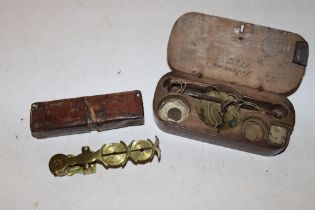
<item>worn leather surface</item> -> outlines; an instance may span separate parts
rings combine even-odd
[[[140,125],[144,123],[144,116],[141,92],[139,91],[131,91],[127,92],[76,98],[34,103],[31,107],[31,116],[30,125],[33,136],[37,138],[44,138],[48,137],[72,134],[88,132],[96,130],[100,131],[134,125]]]

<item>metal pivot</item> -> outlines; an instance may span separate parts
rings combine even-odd
[[[154,143],[149,139],[145,140],[133,140],[128,146],[123,142],[107,144],[103,145],[101,149],[95,152],[91,151],[88,146],[82,146],[82,153],[76,156],[72,155],[57,154],[52,157],[49,162],[49,166],[51,173],[55,176],[71,176],[75,174],[80,173],[86,175],[91,174],[96,172],[96,164],[102,164],[106,168],[113,168],[124,167],[129,159],[135,164],[142,164],[153,161],[154,155],[157,155],[159,162],[161,157],[161,151],[159,147],[159,139],[155,136],[156,139]]]

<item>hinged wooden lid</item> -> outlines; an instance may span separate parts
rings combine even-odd
[[[300,35],[267,27],[232,20],[198,13],[187,13],[180,17],[175,24],[170,35],[168,46],[168,62],[170,67],[174,70],[193,74],[197,74],[205,78],[209,78],[230,83],[238,84],[247,86],[261,90],[273,92],[279,94],[288,95],[297,89],[303,77],[307,63],[308,55],[308,44]]]

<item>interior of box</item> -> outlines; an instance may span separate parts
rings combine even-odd
[[[201,132],[231,139],[240,139],[251,143],[263,145],[272,145],[276,147],[284,147],[293,128],[294,124],[294,110],[289,100],[282,96],[265,92],[259,92],[258,90],[213,80],[212,81],[206,80],[196,77],[190,77],[189,75],[178,72],[172,72],[163,77],[158,84],[156,92],[156,102],[155,111],[157,118],[170,126],[174,126],[192,131]]]

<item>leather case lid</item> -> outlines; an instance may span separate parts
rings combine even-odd
[[[135,125],[140,125],[144,124],[144,115],[142,97],[140,91],[137,90],[131,91],[101,95],[80,97],[74,98],[50,101],[33,103],[31,107],[30,124],[32,135],[37,138],[43,138],[88,132],[96,130],[99,131],[124,127]]]
[[[180,17],[174,25],[169,39],[168,48],[168,62],[172,70],[184,72],[192,74],[196,74],[202,77],[214,79],[225,82],[243,85],[262,90],[284,95],[289,95],[297,89],[303,77],[307,63],[308,55],[308,44],[300,35],[267,27],[252,24],[198,13],[187,13]]]

